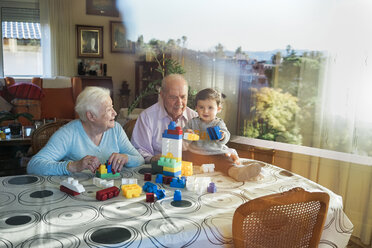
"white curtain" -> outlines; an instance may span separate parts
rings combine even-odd
[[[75,38],[74,33],[74,26],[72,11],[72,0],[40,0],[39,4],[40,8],[40,18],[42,37],[43,59],[43,68],[44,76],[68,76],[70,77],[74,75],[74,50],[75,52],[74,41]]]
[[[302,165],[292,165],[292,170],[321,184],[343,197],[345,212],[354,225],[353,235],[359,237],[363,243],[372,245],[372,164],[361,165],[356,161],[357,155],[372,157],[372,31],[371,27],[372,19],[372,2],[358,0],[339,2],[330,14],[330,23],[324,24],[329,26],[329,39],[332,46],[328,48],[327,63],[324,75],[323,85],[319,90],[319,95],[316,118],[314,124],[313,141],[314,146],[324,149],[333,150],[350,154],[351,161],[356,163],[318,158],[311,162],[311,170]]]

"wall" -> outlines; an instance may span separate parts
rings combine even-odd
[[[129,103],[133,100],[135,80],[135,61],[138,60],[138,56],[134,54],[120,53],[111,53],[110,44],[110,21],[121,21],[121,17],[113,17],[90,15],[86,15],[86,0],[73,1],[73,19],[74,25],[80,25],[103,26],[103,56],[102,63],[107,64],[107,76],[111,76],[113,81],[114,95],[114,107],[117,112],[121,107],[121,100],[119,95],[121,86],[123,81],[128,81],[131,97]],[[77,76],[77,69],[78,59],[76,56],[76,44],[75,46],[75,62],[74,60],[75,68],[75,73]]]

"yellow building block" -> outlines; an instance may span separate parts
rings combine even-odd
[[[129,184],[125,185],[122,185],[121,187],[123,196],[125,196],[127,198],[139,197],[142,192],[142,188],[137,184]]]
[[[174,173],[175,172],[181,171],[182,167],[183,166],[178,166],[174,168],[170,167],[163,166],[163,171],[172,172]]]
[[[184,161],[182,161],[181,177],[182,176],[192,176],[193,174],[193,166],[192,162]]]
[[[175,158],[177,157],[174,157],[172,153],[167,153],[167,156],[166,154],[165,158],[174,159],[177,161],[175,162],[181,162],[182,157],[181,159],[181,157]]]
[[[196,141],[199,140],[199,135],[197,134],[189,133],[185,133],[184,135],[184,139],[192,141]]]
[[[98,169],[98,172],[101,174],[107,174],[107,169],[105,165],[101,164]]]

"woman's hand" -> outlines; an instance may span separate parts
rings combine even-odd
[[[71,162],[70,163],[68,166],[68,170],[71,172],[78,172],[88,169],[89,169],[93,174],[98,167],[99,167],[100,163],[99,159],[97,157],[88,155],[86,156],[80,160]]]
[[[112,169],[113,173],[120,172],[123,166],[128,162],[129,158],[126,154],[114,153],[112,153],[108,160],[108,163],[112,165]]]

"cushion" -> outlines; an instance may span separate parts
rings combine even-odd
[[[41,98],[41,118],[51,119],[55,118],[60,119],[74,119],[75,117],[74,104],[74,100],[72,94],[72,88],[71,87],[67,88],[44,88],[45,97]]]
[[[43,91],[40,87],[36,85],[31,83],[19,82],[20,83],[15,83],[7,87],[9,94],[16,98],[30,99],[39,100],[44,97],[44,95]]]

